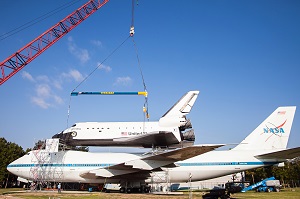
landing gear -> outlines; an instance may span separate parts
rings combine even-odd
[[[127,194],[134,193],[149,193],[150,191],[150,187],[148,186],[142,186],[138,187],[130,187],[124,188],[126,187],[121,187],[119,190],[120,193],[129,193]]]
[[[144,187],[144,191],[145,193],[149,193],[150,191],[150,187]]]
[[[131,188],[127,188],[126,193],[132,193],[132,189]]]
[[[121,193],[125,193],[125,189],[126,191],[125,187],[121,187],[119,191]]]

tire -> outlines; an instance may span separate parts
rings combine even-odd
[[[126,192],[128,193],[132,193],[132,189],[131,188],[127,188]]]
[[[144,190],[145,193],[149,193],[150,189],[149,187],[145,187]]]
[[[119,191],[121,193],[125,193],[125,188],[123,187],[121,187]]]

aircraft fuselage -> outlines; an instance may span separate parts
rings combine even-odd
[[[28,180],[33,180],[36,173],[42,176],[43,174],[43,180],[48,181],[73,182],[90,183],[117,183],[126,179],[121,179],[117,176],[112,178],[103,178],[99,177],[95,178],[85,178],[81,177],[81,174],[86,172],[132,160],[138,159],[141,155],[124,153],[97,153],[74,151],[61,151],[56,153],[46,154],[39,153],[40,157],[42,155],[45,161],[39,164],[33,150],[30,153],[15,161],[8,165],[8,170],[14,174]],[[177,167],[171,168],[162,168],[164,171],[152,172],[150,177],[145,181],[149,183],[154,182],[166,182],[163,176],[168,174],[169,182],[187,182],[191,176],[192,181],[198,181],[212,178],[264,166],[276,164],[283,161],[281,160],[262,160],[258,159],[253,156],[256,152],[252,151],[213,151],[188,159],[184,161],[176,162]]]

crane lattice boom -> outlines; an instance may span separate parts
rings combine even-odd
[[[100,8],[110,0],[89,0],[89,1],[59,22],[32,41],[0,63],[1,76],[0,77],[0,86],[11,77],[23,68],[56,42],[65,35]]]

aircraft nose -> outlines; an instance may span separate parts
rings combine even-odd
[[[58,133],[51,137],[54,138],[61,138],[63,134],[63,132],[59,133]]]
[[[15,162],[10,163],[8,166],[7,164],[7,169],[9,172],[14,174],[14,168],[13,163]]]

